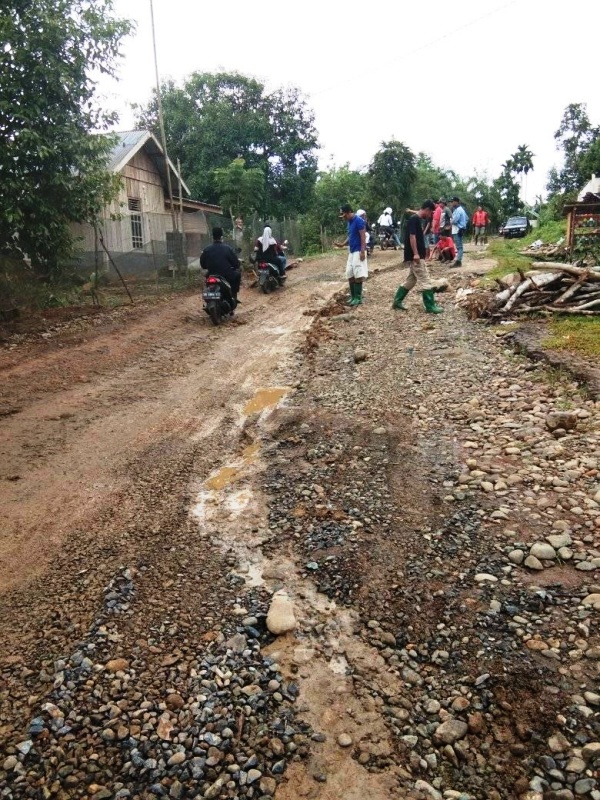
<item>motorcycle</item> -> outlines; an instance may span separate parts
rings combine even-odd
[[[285,281],[285,276],[282,276],[277,266],[268,262],[258,261],[257,265],[258,269],[258,284],[263,293],[268,294],[278,288],[283,286]]]
[[[206,279],[205,287],[203,291],[204,310],[209,316],[214,325],[218,326],[225,317],[233,315],[236,304],[232,293],[230,284],[224,279],[219,276],[209,275]]]
[[[390,229],[385,229],[381,228],[379,232],[379,243],[382,250],[390,248],[397,250],[397,246],[393,238],[393,231]]]

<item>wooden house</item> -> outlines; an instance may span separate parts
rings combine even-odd
[[[115,201],[103,211],[99,225],[106,248],[124,274],[150,273],[171,265],[176,261],[189,265],[197,263],[202,248],[208,242],[210,226],[219,222],[222,209],[218,206],[191,199],[189,189],[171,161],[165,158],[161,144],[151,132],[143,130],[116,133],[117,141],[110,154],[108,168],[122,177],[120,193]],[[97,257],[104,266],[108,257],[100,246],[92,225],[82,224],[71,227],[79,242],[77,262],[84,269],[94,268]],[[174,235],[167,180],[167,168],[170,172],[178,233]]]

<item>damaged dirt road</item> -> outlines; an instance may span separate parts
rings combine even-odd
[[[597,611],[600,607],[599,405],[587,400],[579,387],[513,355],[506,335],[468,322],[445,295],[443,317],[427,317],[413,296],[406,314],[390,311],[390,301],[399,279],[396,254],[378,254],[371,267],[390,267],[368,280],[365,305],[351,313],[330,299],[341,287],[343,256],[313,262],[290,274],[287,290],[267,298],[246,291],[238,323],[214,330],[199,316],[197,298],[179,299],[151,313],[137,312],[3,353],[0,440],[2,492],[0,678],[0,796],[11,798],[219,798],[347,800],[406,798],[561,800],[600,796],[596,778],[600,747]],[[281,599],[283,636],[269,634],[265,619],[275,591]],[[452,283],[468,281],[469,261]]]

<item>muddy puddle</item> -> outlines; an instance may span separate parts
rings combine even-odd
[[[257,390],[253,398],[246,403],[243,410],[243,414],[247,416],[253,415],[275,407],[290,391],[290,387],[273,387],[269,388],[264,388]]]

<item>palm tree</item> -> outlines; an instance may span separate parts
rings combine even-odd
[[[519,145],[516,152],[507,162],[505,166],[520,177],[522,191],[523,189],[523,176],[525,176],[525,190],[523,193],[526,200],[527,188],[527,176],[529,171],[533,170],[533,159],[534,155],[527,145]]]

